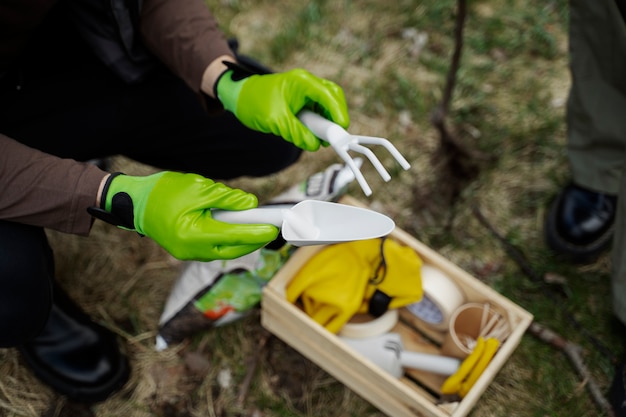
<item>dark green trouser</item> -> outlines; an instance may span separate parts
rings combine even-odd
[[[626,181],[622,181],[625,165],[626,133],[626,26],[614,0],[570,0],[570,46],[572,85],[567,106],[568,150],[573,180],[578,184],[597,191],[614,194],[619,193],[615,238],[612,254],[612,286],[614,313],[626,324]]]

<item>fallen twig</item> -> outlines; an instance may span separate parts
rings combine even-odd
[[[474,215],[481,224],[490,231],[490,232],[499,242],[503,247],[505,251],[515,262],[522,271],[534,282],[542,282],[543,280],[542,276],[533,269],[522,252],[517,248],[507,241],[505,237],[498,232],[484,216],[478,207],[474,206],[472,209]]]
[[[580,346],[569,341],[553,331],[536,322],[532,322],[527,331],[542,341],[551,345],[561,350],[568,358],[574,367],[590,394],[593,400],[609,417],[613,417],[614,413],[610,404],[604,396],[602,392],[585,363],[581,355],[582,349]]]

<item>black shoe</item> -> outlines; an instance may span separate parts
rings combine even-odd
[[[610,247],[613,234],[617,197],[588,190],[570,183],[559,195],[553,203],[546,219],[545,230],[546,243],[553,251],[575,263],[581,264],[593,262],[600,255]]]
[[[23,357],[36,376],[59,393],[76,402],[93,403],[102,401],[125,384],[129,377],[130,371],[127,359],[120,353],[115,334],[94,322],[59,289],[55,287],[53,306],[48,320],[42,333],[33,340],[19,348]]]

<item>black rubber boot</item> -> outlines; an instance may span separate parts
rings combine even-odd
[[[127,382],[130,372],[128,361],[120,352],[115,334],[91,320],[65,293],[55,286],[54,291],[54,301],[49,318],[42,332],[30,342],[19,347],[24,359],[37,377],[56,391],[75,402],[92,403],[103,401]]]
[[[592,191],[573,184],[571,184],[564,188],[553,203],[546,219],[544,231],[547,245],[557,254],[573,263],[580,264],[590,263],[594,261],[611,246],[617,202],[617,197]]]

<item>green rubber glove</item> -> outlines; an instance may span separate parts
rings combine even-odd
[[[128,176],[121,174],[112,174],[102,192],[100,209],[90,208],[89,212],[96,217],[125,229],[134,230],[153,239],[177,259],[207,261],[218,259],[233,259],[251,252],[274,240],[278,234],[278,227],[266,224],[231,224],[214,220],[211,215],[211,209],[240,210],[255,208],[258,204],[256,196],[237,189],[233,189],[196,174],[185,174],[166,171],[143,177]]]
[[[323,116],[345,128],[349,126],[349,116],[343,91],[336,83],[317,77],[301,68],[282,73],[255,75],[247,74],[242,78],[230,68],[217,80],[216,93],[224,108],[230,111],[246,126],[255,130],[276,135],[307,151],[314,151],[320,148],[320,140],[297,119],[297,114],[305,108],[318,112]]]

